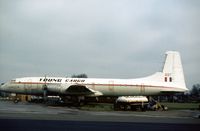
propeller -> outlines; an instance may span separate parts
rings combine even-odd
[[[43,98],[46,103],[47,100],[47,94],[48,90],[46,80],[47,82],[46,76],[45,74],[45,80],[44,78],[45,82],[44,80],[45,84],[43,86]]]

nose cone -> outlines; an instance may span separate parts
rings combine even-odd
[[[7,83],[1,83],[0,90],[1,91],[6,91],[7,87]]]
[[[5,85],[4,83],[1,83],[0,87],[0,91],[3,91],[3,89]]]

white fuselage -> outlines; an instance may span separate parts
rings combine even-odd
[[[4,84],[5,85],[1,87],[1,90],[3,90],[7,92],[12,92],[24,94],[42,95],[43,93],[43,85],[46,84],[50,93],[64,95],[69,95],[71,94],[66,94],[66,90],[72,85],[81,85],[86,87],[92,90],[93,91],[97,91],[95,95],[91,95],[94,96],[102,96],[100,95],[109,96],[124,96],[145,95],[157,95],[161,94],[162,91],[166,91],[171,92],[169,91],[178,92],[183,92],[187,90],[188,89],[183,89],[178,87],[172,83],[168,82],[161,82],[150,80],[146,78],[136,79],[100,79],[92,78],[94,79],[86,78],[73,78],[51,77],[47,77],[49,78],[41,77],[26,77],[24,78],[18,78],[8,83]]]

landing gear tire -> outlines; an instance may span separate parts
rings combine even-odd
[[[147,110],[146,109],[145,107],[141,107],[141,111],[143,112]]]

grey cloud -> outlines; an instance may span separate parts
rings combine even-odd
[[[148,0],[127,0],[123,1],[117,0],[78,1],[68,0],[70,1],[60,0],[56,1],[52,0],[36,0],[32,1],[22,0],[17,1],[7,0],[0,0],[0,16],[1,20],[0,27],[0,62],[1,80],[4,81],[17,77],[50,74],[48,75],[63,76],[70,75],[74,73],[86,73],[91,77],[102,77],[131,78],[151,74],[160,69],[164,60],[164,54],[166,50],[177,50],[181,52],[183,60],[186,77],[189,86],[199,82],[198,77],[200,73],[197,68],[200,66],[199,59],[199,44],[200,40],[199,36],[200,26],[199,13],[200,1],[170,0],[171,1]]]

